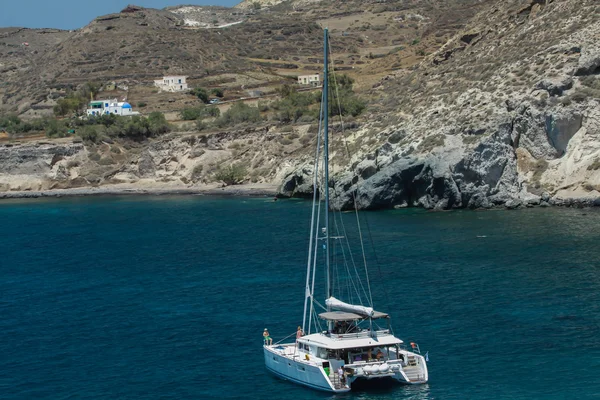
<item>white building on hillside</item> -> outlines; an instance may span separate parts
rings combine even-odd
[[[319,74],[315,74],[313,75],[304,75],[298,76],[298,84],[302,85],[306,85],[319,86],[321,83]]]
[[[165,76],[161,79],[154,81],[155,86],[165,91],[171,92],[184,91],[188,90],[188,86],[186,82],[187,76]]]
[[[89,116],[97,116],[113,114],[114,115],[125,116],[138,115],[139,113],[132,110],[132,108],[130,104],[126,102],[118,102],[117,99],[110,99],[106,100],[99,100],[91,101],[88,106],[86,113]]]

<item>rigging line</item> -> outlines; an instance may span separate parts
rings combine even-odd
[[[322,193],[323,192],[319,191],[319,204],[317,208],[316,226],[315,245],[313,248],[313,260],[312,271],[311,294],[311,316],[314,308],[314,295],[315,283],[317,260],[318,242],[318,238],[321,212],[321,208],[320,204],[322,200]],[[309,334],[311,327],[311,320],[309,317]]]
[[[317,313],[314,310],[312,317],[314,320],[315,327],[319,330],[316,331],[319,332],[323,331],[323,329],[320,322],[320,318],[319,318]]]
[[[311,223],[310,232],[309,247],[307,265],[306,283],[305,290],[305,296],[303,316],[303,320],[302,329],[305,330],[306,317],[307,313],[307,306],[308,294],[310,290],[309,285],[310,270],[314,231],[315,211],[317,196],[318,173],[320,142],[320,137],[317,133],[317,143],[315,152],[315,156],[313,190],[313,202],[311,214]],[[319,124],[319,133],[320,131],[320,122]],[[323,107],[321,101],[321,109]]]
[[[376,253],[373,239],[368,218],[364,218],[365,223],[367,230],[370,244],[373,255],[378,272],[379,278],[384,283],[383,275],[381,269],[381,265],[379,261]],[[389,307],[390,303],[390,300],[387,285],[384,284],[380,286],[384,289],[383,290],[384,294],[386,303]]]
[[[316,304],[320,307],[325,311],[327,311],[327,307],[322,305],[323,304],[321,304],[316,300],[314,300],[315,305]]]
[[[360,237],[361,247],[363,258],[364,267],[368,285],[368,291],[365,289],[359,274],[351,247],[347,237],[345,239],[346,245],[348,246],[350,259],[355,271],[358,282],[365,295],[369,300],[371,306],[373,305],[369,279],[362,235],[361,233],[359,221],[357,219]],[[350,153],[345,135],[344,124],[341,107],[339,92],[339,86],[337,83],[337,78],[335,72],[335,61],[330,45],[328,51],[332,62],[331,75],[334,82],[334,87],[336,94],[335,98],[337,102],[342,136],[342,144],[343,142],[349,161],[351,158]],[[352,192],[353,203],[355,207],[355,212],[357,213],[356,198]],[[356,294],[358,295],[359,301],[362,304],[361,296],[359,290],[355,287]],[[343,223],[343,219],[340,211],[340,219],[342,227],[342,231],[345,231],[345,227]],[[334,193],[337,199],[340,197],[334,183]]]
[[[349,250],[349,255],[358,283],[364,294],[367,299],[371,299],[370,292],[370,287],[368,293],[364,286],[353,255],[351,251],[351,248],[349,240],[347,236],[345,236],[345,241],[347,246]],[[364,246],[362,242],[363,238],[360,236],[362,255],[363,253],[363,260],[365,260],[365,273],[368,280],[368,277],[366,265],[366,261],[364,251]],[[361,303],[362,303],[362,300],[359,289],[355,289]],[[344,231],[345,231],[345,225],[342,218],[340,218],[340,222]],[[357,225],[360,234],[360,224],[357,220]],[[355,214],[359,214],[357,210],[355,210]],[[370,304],[372,307],[372,299]],[[334,186],[334,191],[337,190]]]
[[[329,35],[328,28],[324,28],[324,57],[323,104],[324,111],[323,116],[323,124],[324,130],[323,134],[324,146],[324,176],[325,208],[325,249],[327,254],[326,261],[327,269],[326,274],[327,280],[326,297],[330,297],[330,278],[329,274],[330,270],[330,233],[329,224],[330,220],[329,211],[330,204],[329,195],[329,138],[328,130],[329,126],[328,120],[329,116],[328,107],[328,100],[329,96],[328,83],[329,67],[328,63],[329,47],[328,41],[329,39]],[[328,327],[332,324],[328,323]]]
[[[354,280],[350,271],[349,265],[351,264],[354,270],[359,285],[366,297],[368,296],[364,287],[354,260],[354,257],[352,253],[350,243],[347,235],[343,235],[343,239],[348,249],[348,255],[350,262],[346,261],[345,247],[341,246],[346,266],[347,273],[349,279],[352,284],[354,290],[358,297],[360,303],[362,304],[362,297],[359,288],[354,284]],[[342,227],[341,231],[346,233],[345,226],[341,213],[339,213],[339,222]],[[338,189],[334,187],[334,194]],[[335,222],[337,225],[337,220]]]
[[[358,303],[362,305],[362,300],[361,295],[359,289],[356,285],[350,270],[350,263],[355,267],[352,257],[352,253],[350,248],[346,249],[346,247],[342,244],[340,247],[342,255],[343,262],[343,266],[345,270],[346,284],[345,290],[348,295],[348,300],[350,303],[354,303],[354,292],[358,297]],[[345,236],[340,239],[348,243],[348,241]],[[342,289],[340,283],[340,294]],[[348,250],[348,255],[346,254],[346,250]],[[360,279],[358,279],[358,280],[360,284]],[[339,298],[342,299],[342,297]]]
[[[373,305],[372,294],[371,290],[366,258],[365,254],[362,231],[360,227],[360,223],[358,213],[358,207],[356,199],[359,186],[359,181],[356,182],[355,189],[351,191],[357,222],[362,252],[368,291],[368,295],[371,308]],[[335,71],[333,54],[331,52],[331,46],[328,46],[328,50],[330,54],[332,62],[332,75],[334,82],[334,88],[336,92],[336,96],[337,102],[342,135],[342,141],[348,157],[348,160],[351,161],[351,154],[349,148],[348,142],[346,138],[340,100],[339,99],[339,87],[334,71]]]
[[[282,339],[274,343],[277,344],[278,344],[282,342],[295,334],[297,333],[295,332]]]
[[[335,98],[337,102],[339,116],[341,127],[342,137],[344,138],[343,141],[345,144],[344,125],[344,121],[343,121],[341,105],[339,93],[339,86],[337,82],[337,78],[335,74],[335,60],[333,54],[331,50],[331,46],[328,48],[332,65],[332,76],[334,83],[335,94]],[[348,154],[349,154],[347,147],[346,149]]]

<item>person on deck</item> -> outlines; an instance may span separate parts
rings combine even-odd
[[[267,345],[272,345],[272,337],[271,339],[268,331],[267,328],[265,328],[263,333],[264,343]]]
[[[337,372],[341,383],[344,384],[345,384],[345,377],[343,368],[340,365]]]
[[[296,339],[298,339],[302,337],[303,335],[304,337],[304,333],[301,326],[298,326],[296,335]]]

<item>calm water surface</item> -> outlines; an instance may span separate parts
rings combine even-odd
[[[294,332],[301,319],[309,210],[308,202],[190,197],[127,197],[5,201],[0,204],[0,399],[167,399],[248,398],[267,399],[600,399],[600,212],[593,210],[551,209],[476,212],[468,211],[433,213],[411,209],[367,214],[376,261],[371,270],[375,307],[391,313],[397,335],[406,341],[416,341],[430,354],[430,384],[417,387],[397,387],[383,391],[332,396],[275,379],[263,368],[262,331],[267,326],[276,341]]]

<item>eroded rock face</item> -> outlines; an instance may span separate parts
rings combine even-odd
[[[541,190],[528,189],[527,175],[521,175],[517,166],[517,149],[530,157],[534,166],[521,172],[528,174],[532,167],[538,179],[545,172],[539,168],[549,166],[545,160],[571,164],[580,162],[582,155],[576,160],[562,160],[581,146],[581,136],[597,135],[600,130],[600,121],[591,111],[582,112],[580,105],[554,107],[541,110],[524,101],[502,120],[498,120],[495,130],[491,135],[484,136],[474,148],[451,147],[449,136],[438,153],[403,155],[405,149],[399,144],[386,143],[374,152],[362,155],[361,160],[354,163],[353,167],[335,176],[335,188],[332,187],[332,207],[336,209],[353,209],[355,200],[358,209],[380,209],[410,206],[431,209],[469,208],[473,209],[500,206],[511,208],[549,203],[551,196],[547,193],[540,197]],[[309,197],[312,193],[312,169],[305,165],[300,169],[290,173],[278,194],[285,197]],[[577,144],[570,143],[577,138]]]
[[[0,171],[5,174],[41,175],[50,172],[57,160],[72,156],[84,150],[83,144],[72,144],[67,146],[50,144],[37,144],[30,146],[24,146],[20,145],[14,146],[0,146]]]
[[[454,172],[454,178],[461,193],[463,202],[472,208],[478,208],[477,204],[482,203],[484,207],[488,205],[481,199],[484,195],[492,204],[501,204],[516,196],[518,180],[516,165],[516,155],[514,151],[512,140],[512,126],[508,124],[502,124],[496,133],[480,143],[475,149],[456,165]],[[471,202],[472,197],[476,198]]]
[[[285,197],[293,197],[306,198],[311,197],[314,191],[313,175],[314,168],[310,165],[306,164],[293,171],[284,178],[283,182],[278,190],[278,196]]]

